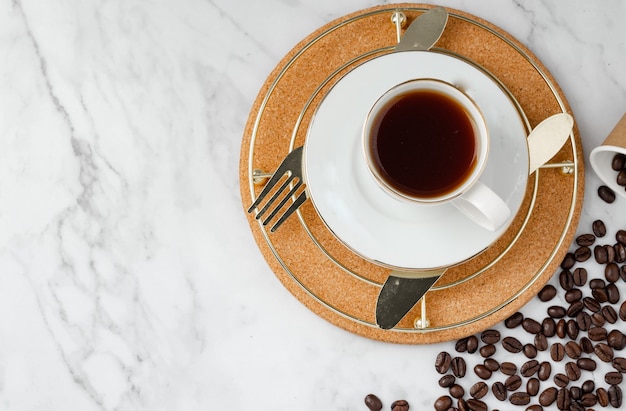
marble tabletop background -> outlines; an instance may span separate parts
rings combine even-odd
[[[337,328],[305,308],[278,281],[262,257],[249,231],[239,193],[238,167],[243,128],[256,95],[271,70],[294,45],[317,28],[345,14],[386,2],[367,0],[152,0],[0,0],[0,337],[0,410],[365,410],[362,397],[373,391],[388,405],[399,397],[408,400],[414,410],[432,409],[433,399],[442,394],[433,365],[437,352],[454,348],[453,342],[424,346],[397,345],[369,340]],[[603,140],[626,110],[626,3],[619,0],[585,1],[446,0],[433,2],[466,11],[498,25],[528,46],[553,74],[570,103],[579,128],[585,155]],[[597,199],[598,180],[589,166],[586,172],[586,194],[579,232],[589,231],[591,221],[601,217],[612,227],[626,227],[626,199],[609,205]],[[532,313],[535,301],[524,308]]]

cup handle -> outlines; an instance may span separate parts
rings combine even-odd
[[[465,215],[479,225],[491,231],[495,231],[501,227],[510,216],[510,210],[505,202],[494,192],[488,187],[479,181],[476,181],[469,191],[452,201],[452,204]]]

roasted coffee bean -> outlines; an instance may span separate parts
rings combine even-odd
[[[612,366],[618,371],[622,373],[626,373],[626,358],[620,357],[615,357],[612,362]]]
[[[605,289],[607,295],[607,299],[610,304],[617,304],[620,300],[620,293],[618,288],[616,284],[612,283],[607,285]]]
[[[586,297],[582,299],[584,306],[590,311],[594,313],[598,312],[601,310],[601,306],[599,302],[594,298],[590,297]],[[598,289],[594,289],[594,291],[596,290]]]
[[[570,394],[570,398],[573,400],[580,400],[582,397],[582,390],[580,387],[574,386],[570,386],[572,387],[569,387]]]
[[[571,402],[569,409],[569,411],[586,411],[585,407],[584,407],[580,404],[577,402]]]
[[[537,355],[537,350],[535,346],[531,344],[525,344],[523,348],[524,355],[528,358],[532,359],[536,357]]]
[[[539,405],[535,404],[528,406],[525,411],[543,411],[543,407]]]
[[[522,381],[519,375],[513,375],[509,377],[504,381],[504,386],[506,387],[507,391],[514,391],[521,387]]]
[[[604,343],[599,343],[594,346],[594,351],[596,355],[601,361],[606,362],[612,362],[612,361],[614,357],[613,349],[608,345]]]
[[[565,372],[567,376],[567,378],[571,381],[576,381],[580,379],[581,375],[581,371],[577,364],[574,362],[569,362],[565,364]]]
[[[530,396],[528,393],[524,392],[516,392],[512,394],[511,395],[509,399],[510,403],[514,405],[526,405],[530,403]]]
[[[579,359],[582,353],[582,349],[579,344],[574,341],[568,341],[565,345],[564,349],[567,356],[572,359]]]
[[[539,397],[539,402],[541,405],[546,407],[551,405],[555,402],[557,397],[558,391],[555,387],[550,387],[541,392],[541,393]]]
[[[565,317],[566,313],[566,309],[563,307],[555,305],[548,307],[547,312],[547,313],[551,318],[555,319],[559,319]]]
[[[480,400],[475,399],[471,398],[466,401],[469,410],[474,411],[488,411],[488,407],[487,404]]]
[[[616,178],[616,182],[618,185],[623,187],[626,186],[626,169],[623,169],[619,171]]]
[[[557,321],[556,326],[556,334],[560,339],[565,338],[566,334],[566,321],[563,319],[561,319]]]
[[[484,366],[489,370],[493,372],[498,371],[500,367],[500,364],[495,359],[491,358],[487,358],[484,362]]]
[[[608,255],[607,250],[604,246],[600,245],[596,245],[594,248],[594,257],[595,261],[599,264],[606,264],[608,261]]]
[[[582,352],[589,354],[593,353],[594,352],[594,348],[592,342],[586,337],[582,337],[579,342]]]
[[[559,275],[559,283],[562,289],[566,291],[569,290],[573,289],[575,285],[574,286],[573,274],[568,270],[563,270]]]
[[[624,301],[621,305],[619,309],[619,317],[622,321],[626,321],[626,301]]]
[[[491,387],[493,395],[500,401],[503,401],[507,399],[507,390],[503,383],[501,382],[495,382]]]
[[[464,396],[465,392],[462,386],[458,384],[454,384],[449,388],[449,392],[452,397],[455,398],[461,398]]]
[[[438,383],[440,387],[444,388],[448,388],[455,384],[457,378],[450,374],[447,374],[439,379]]]
[[[502,341],[502,345],[504,349],[512,353],[518,353],[522,351],[523,347],[522,343],[516,338],[515,337],[507,336],[509,337],[505,337]]]
[[[456,341],[455,346],[455,351],[460,352],[458,353],[466,352],[467,350],[467,344],[468,338],[466,337],[464,338],[462,338]]]
[[[615,193],[612,189],[605,185],[601,185],[598,189],[597,191],[600,198],[601,199],[605,202],[610,204],[614,202],[616,197]]]
[[[578,313],[579,313],[584,309],[584,305],[582,301],[579,300],[577,301],[572,302],[566,311],[566,313],[568,317],[576,317]]]
[[[603,317],[608,323],[612,324],[616,323],[617,319],[618,319],[618,315],[614,308],[610,305],[607,305],[603,307],[602,306],[601,313]]]
[[[593,392],[595,389],[595,382],[592,380],[586,380],[582,385],[581,387],[583,394],[588,393],[593,393]]]
[[[488,344],[483,346],[482,346],[479,351],[481,356],[485,358],[486,358],[490,357],[494,355],[496,351],[496,346],[493,344]]]
[[[617,242],[625,246],[626,246],[626,230],[621,229],[617,231],[615,236]]]
[[[612,371],[606,373],[604,378],[606,383],[610,385],[618,385],[622,383],[623,377],[622,373],[616,371]]]
[[[370,411],[378,411],[382,410],[382,403],[381,401],[376,395],[372,394],[368,394],[365,398],[364,400],[365,404]],[[450,404],[451,406],[451,401]]]
[[[615,261],[615,251],[613,247],[609,245],[605,245],[604,247],[605,247],[607,255],[607,263],[609,263]]]
[[[595,220],[592,224],[592,230],[595,236],[598,237],[604,237],[606,234],[606,227],[603,221],[601,220]]]
[[[593,290],[594,289],[599,288],[603,288],[606,286],[606,282],[603,279],[599,278],[595,278],[589,281],[589,288]]]
[[[602,387],[599,387],[596,391],[596,395],[598,402],[599,405],[603,407],[608,407],[609,403],[609,398],[608,393],[606,389]]]
[[[588,331],[592,324],[592,322],[590,315],[586,312],[582,311],[577,314],[576,318],[576,322],[578,326],[578,328],[582,331]]]
[[[435,362],[435,367],[436,371],[440,374],[445,374],[450,368],[452,359],[449,353],[444,351],[445,352],[440,352],[437,356]]]
[[[537,350],[540,351],[546,351],[548,348],[548,342],[546,336],[542,334],[536,334],[534,338],[534,344]]]
[[[504,321],[505,327],[510,329],[515,328],[521,324],[524,318],[522,313],[518,312],[516,312]],[[556,289],[554,289],[554,294],[550,298],[554,297],[555,294],[556,296]]]
[[[458,378],[462,378],[465,376],[466,372],[466,364],[465,360],[461,357],[455,357],[451,359],[450,367],[454,375]]]
[[[611,166],[614,171],[619,171],[623,169],[626,164],[626,156],[620,153],[616,153],[613,157],[612,159]]]
[[[467,404],[466,400],[462,398],[461,398],[457,400],[457,407],[459,411],[470,411],[469,407]]]
[[[607,336],[607,331],[605,328],[601,327],[592,327],[588,332],[588,338],[592,341],[601,341],[606,340]]]
[[[582,247],[577,248],[574,253],[574,257],[577,262],[582,262],[586,261],[590,259],[592,255],[592,252],[590,248],[586,246],[582,246]],[[576,281],[576,279],[575,278],[575,283],[577,286],[581,286],[585,284],[586,280],[586,278],[585,277],[585,281],[581,283]]]
[[[567,253],[563,259],[560,265],[560,267],[564,269],[565,270],[567,270],[573,267],[576,262],[576,259],[574,253]]]
[[[616,243],[613,247],[614,248],[615,256],[615,261],[620,264],[626,262],[626,246],[625,246],[620,243]]]
[[[591,317],[592,324],[599,327],[604,326],[606,322],[606,320],[603,315],[601,311],[592,314]]]
[[[531,378],[527,381],[526,388],[526,392],[531,396],[535,396],[538,394],[540,387],[540,381],[536,378]]]
[[[622,391],[620,387],[616,385],[611,385],[608,390],[609,403],[612,407],[617,408],[621,408],[622,402],[623,401],[622,396]]]
[[[486,344],[495,344],[500,341],[501,336],[499,331],[494,329],[490,329],[483,331],[481,334],[481,340]]]
[[[520,367],[520,373],[525,377],[530,377],[535,374],[536,374],[539,369],[540,363],[536,360],[530,360],[526,362]]]
[[[624,281],[626,282],[626,265],[622,265],[620,269],[620,278]]]
[[[467,352],[471,354],[475,353],[477,351],[479,344],[478,339],[476,336],[472,335],[472,336],[467,337]]]
[[[597,289],[593,289],[592,292],[592,296],[599,304],[606,303],[608,300],[608,294],[606,290],[606,288],[601,288]]]
[[[555,342],[550,348],[550,355],[553,361],[559,362],[563,360],[565,353],[565,349],[563,345],[559,342]]]
[[[615,350],[621,350],[626,348],[626,335],[616,329],[609,332],[606,339],[609,346]]]
[[[566,387],[569,383],[570,382],[568,378],[565,374],[561,373],[556,373],[553,379],[553,380],[556,386],[561,387],[561,388]]]
[[[571,404],[571,401],[569,391],[567,388],[562,388],[558,390],[556,402],[557,404],[557,408],[559,408],[559,410],[568,410]]]
[[[593,371],[595,370],[597,365],[595,361],[591,358],[579,358],[576,363],[579,368],[583,370],[589,371]]]
[[[479,364],[474,367],[474,373],[480,378],[484,380],[490,379],[492,375],[492,371],[487,368],[487,367],[481,364]]]
[[[517,371],[517,367],[514,363],[510,362],[502,362],[500,365],[500,370],[503,374],[511,376],[514,375]]]
[[[565,300],[570,304],[574,302],[574,301],[578,301],[582,299],[582,292],[580,289],[574,288],[576,289],[568,290],[565,294]]]
[[[587,234],[583,234],[578,236],[576,239],[576,244],[580,246],[588,246],[592,245],[595,241],[596,237],[592,234],[588,233]]]
[[[409,409],[409,405],[407,401],[405,400],[397,400],[392,403],[391,407],[392,411],[408,411]]]
[[[553,337],[555,335],[556,331],[556,323],[553,318],[547,317],[542,322],[542,334],[549,338]]]
[[[537,295],[539,299],[543,302],[547,302],[551,300],[556,296],[557,292],[556,288],[552,285],[551,284],[547,284],[539,291]]]
[[[581,267],[579,267],[575,269],[572,273],[574,284],[575,286],[580,287],[584,286],[587,283],[588,273],[586,269]],[[589,257],[585,258],[585,260],[590,259],[588,258],[592,255],[591,250],[587,247],[583,247],[584,249],[589,250]]]
[[[540,365],[539,369],[537,373],[538,378],[540,381],[544,381],[548,380],[551,374],[552,369],[550,363],[546,361],[545,361],[540,364]]]
[[[539,334],[541,331],[541,324],[535,320],[531,319],[533,318],[524,318],[524,321],[522,321],[522,328],[527,332],[531,334]]]
[[[609,262],[605,267],[604,271],[605,277],[608,282],[613,283],[617,282],[620,278],[619,267],[615,262]]]
[[[488,385],[482,381],[475,383],[470,389],[470,394],[473,398],[477,399],[481,399],[482,398],[488,393],[489,389]]]
[[[580,401],[580,405],[584,407],[592,407],[596,405],[597,403],[597,396],[590,392],[588,393],[584,393],[581,398]]]
[[[578,336],[579,332],[579,328],[575,320],[568,320],[566,324],[566,332],[568,337],[573,340],[576,340]]]

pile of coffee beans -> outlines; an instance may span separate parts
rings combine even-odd
[[[614,241],[606,242],[607,228],[600,219],[592,223],[592,232],[578,236],[572,251],[563,259],[554,285],[548,284],[538,294],[539,305],[534,309],[545,309],[545,314],[537,314],[534,319],[519,312],[513,314],[497,327],[456,341],[454,350],[440,352],[435,360],[435,369],[441,376],[439,384],[446,392],[434,401],[435,411],[461,410],[484,411],[496,408],[509,409],[516,405],[530,411],[549,409],[580,411],[606,407],[621,408],[623,401],[621,385],[626,371],[626,353],[621,353],[626,347],[625,325],[626,321],[626,302],[622,298],[626,273],[626,230],[617,230]],[[500,404],[494,408],[489,404]]]
[[[380,411],[383,407],[382,402],[376,395],[372,394],[368,394],[364,400],[365,404],[370,411]],[[409,411],[409,403],[405,400],[395,400],[391,405],[391,411]]]

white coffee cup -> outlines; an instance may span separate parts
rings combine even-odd
[[[436,79],[415,79],[396,85],[382,95],[373,105],[366,118],[362,133],[363,148],[368,169],[383,190],[400,201],[410,202],[420,205],[435,205],[450,203],[477,224],[491,231],[499,229],[508,219],[511,213],[506,203],[495,192],[478,180],[488,159],[489,147],[489,136],[487,126],[481,111],[472,99],[460,89],[449,83]]]
[[[617,155],[626,155],[626,114],[624,114],[620,121],[616,125],[601,145],[593,149],[590,154],[590,163],[593,169],[606,186],[610,188],[618,195],[626,199],[626,187],[618,184],[617,177],[620,170],[614,170],[612,166],[612,160]]]

